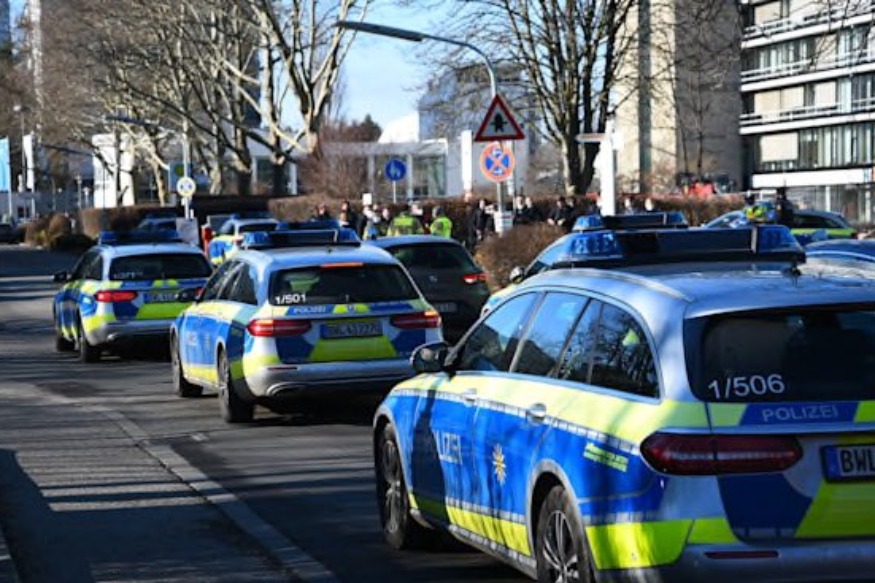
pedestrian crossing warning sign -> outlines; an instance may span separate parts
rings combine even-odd
[[[505,140],[521,140],[526,138],[521,128],[515,119],[508,106],[500,95],[496,94],[492,101],[485,117],[479,129],[474,138],[474,141],[483,142],[487,142]]]

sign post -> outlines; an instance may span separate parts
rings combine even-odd
[[[186,219],[191,218],[191,207],[190,209],[191,200],[196,190],[196,182],[189,176],[184,176],[177,181],[177,191],[183,200],[184,208],[184,215]]]
[[[502,195],[502,182],[512,180],[515,163],[513,152],[512,141],[526,139],[524,134],[507,104],[500,94],[496,93],[475,136],[473,141],[484,142],[492,142],[486,148],[481,156],[480,165],[481,171],[486,178],[496,183],[497,201],[496,232],[500,235],[512,225],[512,213],[505,211]],[[510,141],[506,146],[502,146],[501,140]],[[508,192],[511,197],[514,192]]]
[[[384,174],[392,183],[392,196],[393,204],[397,204],[397,182],[401,180],[406,176],[407,172],[406,164],[399,159],[393,158],[387,162],[384,168]]]

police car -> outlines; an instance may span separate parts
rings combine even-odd
[[[247,218],[234,214],[224,222],[218,232],[210,241],[208,247],[208,254],[210,261],[214,266],[219,264],[239,250],[244,239],[243,234],[251,232],[262,232],[276,230],[280,221],[267,217]]]
[[[706,230],[636,234],[635,245],[624,245],[610,232],[587,234],[589,254],[607,261],[631,260],[624,269],[558,269],[533,277],[515,288],[451,350],[442,343],[419,348],[412,359],[420,375],[395,387],[379,408],[374,421],[375,462],[382,531],[393,548],[414,547],[432,537],[437,527],[543,581],[782,581],[871,580],[875,562],[875,284],[867,279],[800,275],[801,250],[784,226],[718,231],[713,239]],[[682,262],[683,249],[711,246],[715,258]],[[672,262],[661,263],[666,250]]]
[[[172,321],[188,304],[177,299],[178,292],[188,289],[195,290],[202,287],[212,272],[212,268],[201,251],[179,241],[175,231],[155,231],[148,233],[101,233],[97,244],[82,255],[71,272],[62,271],[54,274],[54,282],[64,283],[53,299],[53,317],[56,334],[56,346],[59,351],[78,350],[82,362],[93,362],[99,359],[104,349],[134,340],[166,338]]]
[[[510,272],[510,285],[492,294],[481,308],[481,314],[485,314],[503,298],[511,292],[517,284],[544,271],[560,266],[581,266],[590,260],[590,255],[577,253],[579,242],[592,240],[586,233],[596,230],[629,231],[661,228],[666,229],[687,229],[688,224],[683,214],[676,211],[667,211],[614,216],[590,215],[578,217],[570,234],[561,237],[549,245],[526,267],[516,266]]]
[[[337,394],[356,395],[377,392],[381,397],[393,384],[414,374],[409,359],[416,346],[441,339],[439,314],[428,304],[400,263],[383,250],[354,241],[338,241],[339,232],[315,232],[282,232],[246,234],[254,241],[219,267],[193,305],[178,317],[171,331],[171,356],[175,389],[181,397],[196,397],[205,389],[218,391],[223,419],[229,422],[251,421],[256,403],[281,412],[299,410],[314,400]]]
[[[791,228],[793,234],[802,245],[807,245],[812,242],[817,241],[836,239],[854,239],[858,236],[856,229],[839,213],[809,209],[798,209],[794,210]],[[703,225],[706,228],[734,228],[748,226],[744,210],[735,210],[724,214]],[[761,203],[768,213],[774,213],[774,206],[769,200]]]

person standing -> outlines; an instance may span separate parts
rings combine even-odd
[[[553,210],[548,217],[547,222],[552,225],[557,226],[568,232],[571,228],[571,207],[567,204],[564,196],[560,196],[556,202]]]
[[[341,226],[348,227],[354,229],[358,228],[359,216],[358,214],[351,205],[349,200],[343,200],[340,209],[340,216],[345,217],[341,222]]]
[[[793,226],[795,209],[793,203],[787,198],[786,187],[777,188],[775,207],[776,223],[792,228]]]
[[[409,204],[406,204],[402,207],[402,211],[391,221],[388,229],[387,236],[394,236],[414,234],[423,234],[424,230],[422,225],[418,218],[411,214],[411,208]]]
[[[326,220],[332,220],[333,218],[330,212],[329,212],[325,203],[319,203],[316,208],[313,215],[311,216],[311,220],[317,221]]]
[[[433,210],[433,216],[435,217],[430,226],[430,230],[431,234],[439,237],[450,238],[452,237],[453,222],[446,214],[444,210],[441,206],[435,206]]]

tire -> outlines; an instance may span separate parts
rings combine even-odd
[[[585,531],[570,497],[562,486],[556,486],[548,494],[542,503],[538,517],[535,545],[536,545],[537,580],[542,583],[569,583],[573,582],[590,583],[594,581],[589,553],[585,538]]]
[[[56,332],[55,343],[55,350],[58,352],[71,352],[75,350],[75,342],[69,340],[65,338],[58,332]]]
[[[394,428],[387,424],[383,429],[377,442],[375,454],[377,481],[377,498],[382,531],[389,546],[396,550],[425,548],[430,541],[431,533],[413,519],[411,515],[408,493],[402,469],[400,453]]]
[[[100,348],[89,343],[85,334],[84,327],[80,318],[78,321],[78,342],[79,356],[82,363],[93,363],[100,360],[101,352]]]
[[[189,382],[185,379],[182,368],[181,359],[178,340],[175,336],[171,336],[170,345],[170,356],[172,368],[173,384],[175,391],[180,398],[196,398],[201,396],[203,391],[202,387]]]
[[[236,392],[233,387],[229,362],[224,352],[220,350],[217,361],[219,386],[218,395],[222,419],[229,423],[241,423],[252,422],[254,415],[254,403],[244,401]]]

